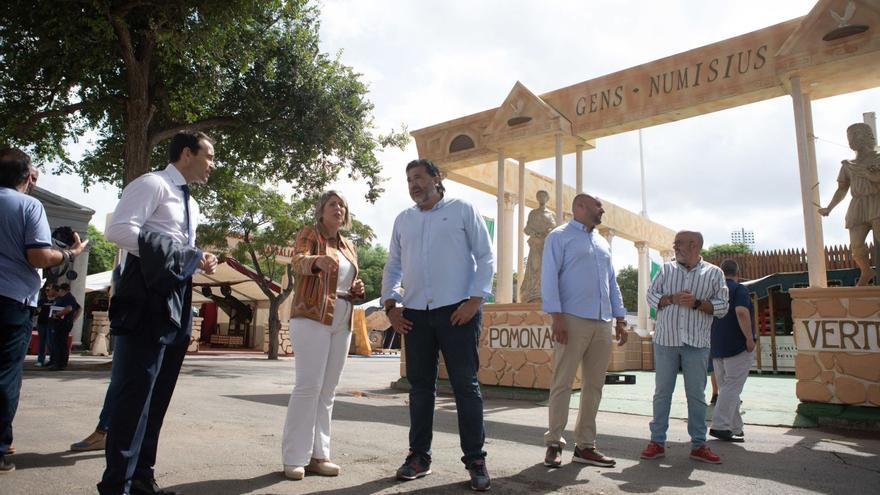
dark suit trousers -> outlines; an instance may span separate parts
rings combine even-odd
[[[110,425],[105,453],[106,468],[97,489],[101,495],[116,495],[127,493],[132,479],[152,480],[160,431],[176,382],[185,355],[188,339],[181,339],[173,344],[161,344],[148,334],[116,335],[113,359],[114,380],[119,379],[110,389],[116,395],[111,398]]]

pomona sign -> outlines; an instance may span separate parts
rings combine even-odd
[[[549,326],[505,326],[493,327],[488,328],[488,347],[502,349],[543,349],[548,350],[553,348],[552,339],[552,332]]]

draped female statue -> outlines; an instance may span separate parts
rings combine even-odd
[[[520,297],[518,301],[528,303],[541,301],[541,267],[545,237],[556,227],[556,219],[554,213],[545,206],[550,197],[547,191],[541,190],[535,195],[540,207],[532,210],[529,214],[527,223],[523,232],[528,235],[529,253],[523,278],[520,288]]]

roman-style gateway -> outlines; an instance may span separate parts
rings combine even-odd
[[[820,0],[806,16],[543,94],[536,94],[517,81],[500,106],[413,131],[420,158],[433,159],[449,178],[497,196],[498,264],[496,302],[485,309],[480,378],[483,383],[548,389],[550,373],[549,343],[543,332],[550,324],[537,303],[524,303],[512,293],[514,245],[520,281],[523,275],[525,208],[538,208],[538,190],[550,192],[546,207],[560,224],[568,218],[571,200],[584,186],[583,162],[603,137],[786,95],[791,97],[797,134],[790,145],[797,146],[810,288],[791,290],[797,354],[798,397],[803,401],[880,406],[880,342],[880,287],[827,288],[822,225],[820,220],[811,105],[813,100],[880,86],[880,4],[875,0]],[[664,259],[670,259],[674,230],[603,200],[606,212],[600,232],[608,238],[619,237],[633,242],[639,254],[639,299],[643,302],[648,284],[648,249],[658,250]],[[555,177],[547,177],[526,169],[527,162],[555,157]],[[576,154],[576,184],[563,184],[563,155]],[[647,329],[648,315],[642,303],[637,325]]]

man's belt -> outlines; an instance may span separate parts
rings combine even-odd
[[[354,296],[350,294],[350,292],[337,291],[336,294],[337,299],[342,300],[349,302],[353,302]]]

